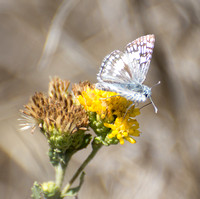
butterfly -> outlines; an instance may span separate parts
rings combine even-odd
[[[97,77],[98,83],[95,85],[97,89],[118,93],[118,95],[124,97],[128,100],[132,101],[134,105],[145,101],[149,98],[154,107],[156,113],[157,113],[157,109],[151,98],[151,88],[147,86],[142,84],[146,77],[149,68],[154,46],[155,41],[155,37],[152,33],[151,35],[142,36],[138,38],[130,43],[125,47],[125,51],[123,52],[116,50],[112,52],[104,58]]]

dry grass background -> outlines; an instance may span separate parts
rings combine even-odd
[[[79,194],[80,199],[92,198],[99,199],[150,199],[196,199],[200,198],[200,108],[200,21],[200,0],[171,0],[167,1],[151,0],[83,0],[69,0],[63,2],[59,0],[0,0],[0,137],[0,194],[2,198],[7,199],[13,198],[18,199],[30,198],[30,188],[35,180],[41,182],[54,179],[54,172],[49,162],[46,154],[48,147],[44,138],[38,131],[33,134],[29,132],[19,132],[17,120],[19,116],[18,111],[35,91],[47,91],[49,78],[56,75],[72,82],[78,82],[86,79],[96,83],[96,74],[104,56],[116,49],[122,50],[127,43],[142,35],[153,33],[156,37],[156,42],[150,69],[145,84],[151,86],[160,80],[162,84],[153,89],[153,99],[159,110],[158,114],[155,114],[152,106],[145,107],[139,117],[140,129],[143,133],[137,140],[135,146],[128,143],[122,146],[104,147],[86,169],[85,182]],[[89,152],[90,148],[74,156],[69,166],[69,178]],[[49,36],[42,57],[43,47],[49,32]]]

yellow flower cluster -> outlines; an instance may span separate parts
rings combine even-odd
[[[112,129],[112,132],[107,136],[110,138],[117,137],[118,141],[119,139],[120,144],[124,144],[124,139],[128,141],[133,144],[136,142],[131,136],[138,136],[140,135],[140,131],[136,130],[139,128],[139,123],[134,119],[126,120],[121,117],[116,119],[114,123],[115,124],[112,124],[104,123],[105,126]]]
[[[82,91],[81,95],[78,96],[78,99],[81,105],[83,105],[84,109],[89,112],[94,112],[98,114],[104,122],[104,126],[111,129],[111,130],[107,137],[110,138],[116,138],[119,140],[120,144],[124,144],[124,140],[128,140],[131,144],[137,142],[130,136],[139,136],[140,133],[138,129],[139,128],[139,124],[135,118],[134,119],[135,116],[140,114],[140,112],[138,108],[137,108],[133,105],[127,113],[126,114],[127,109],[130,105],[132,102],[127,100],[113,92],[109,92],[96,89],[92,87],[87,86],[87,88]]]

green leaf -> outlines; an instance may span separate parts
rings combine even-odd
[[[78,193],[84,181],[85,172],[82,172],[81,176],[80,177],[80,181],[78,186],[73,188],[69,189],[66,194],[62,195],[65,196],[76,196]]]

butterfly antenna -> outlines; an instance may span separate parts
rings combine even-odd
[[[161,82],[162,81],[158,81],[156,84],[151,87],[151,89],[156,86],[160,84]]]
[[[152,100],[151,96],[150,98],[149,98],[154,108],[156,114],[158,111],[158,110],[153,101]]]
[[[156,114],[158,111],[158,110],[153,101],[151,97],[149,98],[154,108]],[[156,86],[160,84],[161,82],[162,81],[158,81],[156,84],[151,87],[151,89]]]

